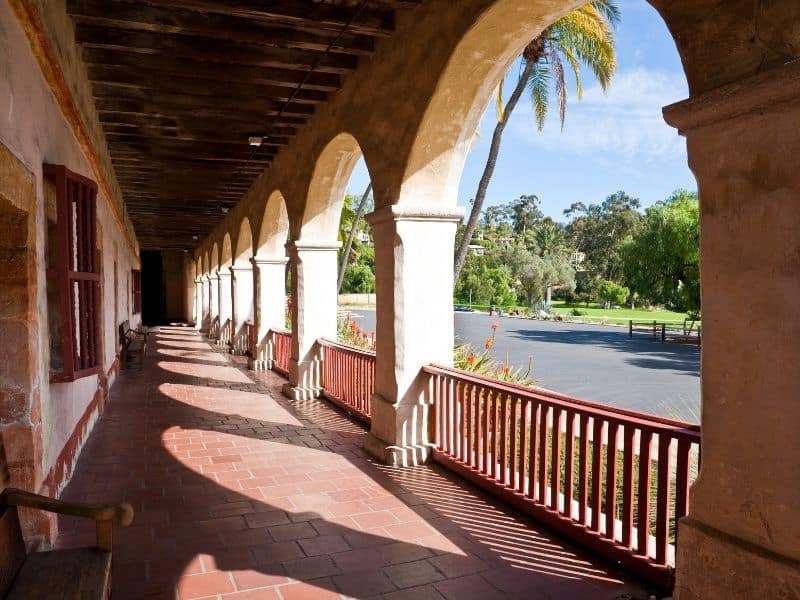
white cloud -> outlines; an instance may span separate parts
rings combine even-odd
[[[581,102],[572,93],[569,100],[563,133],[559,127],[557,107],[553,106],[543,131],[537,133],[529,98],[522,98],[508,129],[517,140],[536,147],[585,155],[601,152],[607,155],[648,162],[675,158],[685,154],[685,143],[676,130],[664,123],[661,111],[663,106],[687,97],[688,92],[685,80],[681,73],[671,73],[643,68],[639,68],[618,73],[606,95],[597,84],[587,89]]]

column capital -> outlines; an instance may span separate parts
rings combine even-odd
[[[795,61],[720,87],[691,98],[663,107],[663,115],[666,122],[676,128],[683,134],[699,128],[712,125],[745,115],[767,109],[786,102],[797,102],[800,97],[800,61]]]
[[[327,251],[338,251],[342,244],[340,241],[299,240],[287,242],[286,247],[290,252]]]
[[[215,272],[214,272],[206,275],[207,280],[211,281],[213,280],[217,280],[219,279],[219,275]]]
[[[289,259],[290,258],[283,256],[285,257],[268,257],[264,258],[260,257],[254,257],[250,259],[251,264],[256,267],[264,265],[286,265]]]
[[[220,268],[217,273],[218,277],[219,278],[226,277],[230,277],[231,275],[232,267],[223,267],[225,268]]]
[[[244,271],[251,272],[253,269],[253,265],[248,263],[249,264],[244,264],[234,265],[230,267],[231,272],[246,272]]]
[[[435,206],[391,205],[379,209],[365,216],[368,223],[373,227],[388,222],[410,221],[427,222],[457,223],[462,219],[465,209],[459,207]]]

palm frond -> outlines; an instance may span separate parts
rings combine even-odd
[[[564,127],[567,99],[567,87],[564,67],[558,52],[551,48],[548,57],[552,70],[554,84],[558,103],[559,112],[559,116],[562,132]]]
[[[534,67],[529,78],[528,85],[531,95],[538,130],[542,131],[549,107],[549,93],[551,78],[550,68],[545,64],[538,62]]]

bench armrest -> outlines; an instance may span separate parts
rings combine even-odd
[[[134,510],[128,503],[108,504],[89,504],[68,502],[13,488],[7,488],[0,496],[0,503],[4,502],[8,505],[42,510],[59,514],[93,519],[96,523],[96,546],[100,549],[108,552],[112,551],[112,531],[114,522],[127,527],[133,522]]]
[[[13,488],[7,488],[3,495],[8,505],[18,506],[42,510],[59,514],[88,518],[98,521],[111,521],[127,527],[133,522],[134,514],[133,508],[128,503],[108,504],[89,504],[69,502]]]

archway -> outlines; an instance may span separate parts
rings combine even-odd
[[[248,326],[254,327],[253,319],[255,315],[254,296],[254,277],[252,260],[254,252],[252,232],[249,219],[245,216],[240,223],[231,270],[232,274],[232,336],[231,345],[234,352],[244,354],[248,352],[249,346],[249,335]]]

